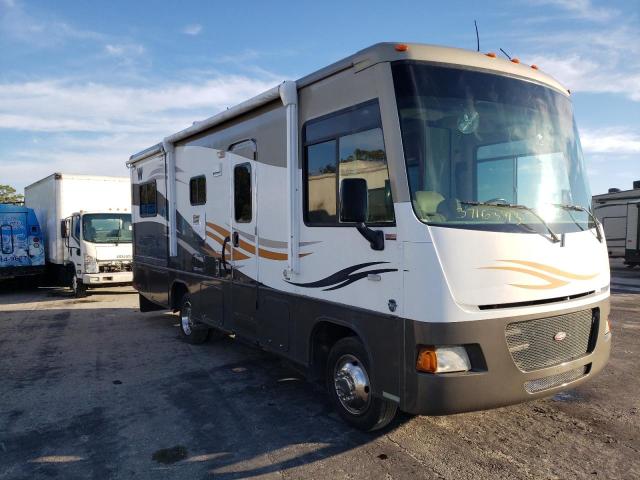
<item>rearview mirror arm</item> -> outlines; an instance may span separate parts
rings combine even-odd
[[[384,235],[383,231],[379,230],[374,230],[366,226],[364,222],[360,222],[355,225],[358,231],[365,239],[369,241],[371,249],[378,251],[384,250]]]

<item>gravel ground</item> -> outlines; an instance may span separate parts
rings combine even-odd
[[[373,435],[353,431],[334,414],[321,387],[307,383],[283,361],[228,338],[193,347],[179,340],[176,316],[163,313],[139,313],[136,293],[126,288],[99,291],[85,299],[73,299],[64,289],[13,290],[0,287],[0,479],[29,478],[147,478],[151,479],[236,478],[543,478],[640,478],[640,380],[633,369],[640,349],[640,293],[615,293],[612,297],[613,350],[609,366],[589,383],[551,398],[496,410],[443,417],[399,417],[390,427]]]

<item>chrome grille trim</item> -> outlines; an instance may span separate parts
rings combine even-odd
[[[556,316],[536,319],[508,324],[505,330],[505,337],[509,351],[517,367],[522,371],[527,372],[553,366],[582,357],[589,352],[589,344],[593,326],[596,324],[594,312],[590,309]],[[553,339],[560,332],[566,333],[566,338],[560,341]]]
[[[588,372],[588,366],[583,366],[566,372],[529,381],[524,384],[525,390],[529,393],[535,393],[567,384],[580,378]]]

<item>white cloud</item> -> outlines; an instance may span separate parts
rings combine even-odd
[[[22,83],[0,83],[0,131],[32,132],[31,142],[26,141],[9,149],[5,146],[0,158],[3,180],[20,188],[57,170],[69,172],[126,175],[124,163],[131,154],[158,142],[165,136],[188,126],[194,121],[206,118],[268,89],[276,83],[272,74],[254,77],[217,74],[199,82],[185,83],[174,82],[154,83],[147,87],[134,87],[53,79]]]
[[[529,57],[531,63],[538,65],[543,71],[552,75],[573,92],[608,93],[621,94],[635,101],[640,101],[640,68],[629,64],[627,69],[612,57],[606,58],[576,53],[568,53],[564,55],[533,55]]]
[[[600,22],[605,22],[610,20],[619,14],[618,10],[612,8],[598,7],[594,6],[591,0],[538,0],[536,3],[543,5],[549,5],[557,7],[566,11],[577,18]]]
[[[182,33],[189,35],[195,36],[200,34],[202,32],[203,28],[201,24],[190,24],[186,26],[182,29]]]
[[[635,154],[638,155],[638,163],[640,166],[640,132],[636,132],[626,129],[609,127],[609,128],[598,130],[581,130],[581,141],[584,151],[589,154],[631,155]]]
[[[125,57],[142,55],[145,51],[144,46],[137,44],[106,44],[105,47],[105,52],[109,55],[119,57]]]
[[[26,11],[21,4],[13,0],[1,0],[0,33],[11,40],[25,43],[38,48],[48,48],[62,44],[69,41],[78,40],[88,40],[101,41],[105,39],[104,35],[94,31],[79,29],[60,19],[53,17],[42,17]]]

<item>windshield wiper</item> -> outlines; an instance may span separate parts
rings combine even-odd
[[[603,238],[599,227],[599,223],[597,219],[592,212],[587,209],[583,207],[578,205],[566,204],[556,203],[558,204],[551,204],[557,207],[569,211],[578,211],[585,212],[593,220],[596,232],[597,239],[601,243],[603,242]],[[570,216],[574,222],[583,230],[584,230],[573,217],[570,213]]]
[[[557,243],[561,241],[560,240],[556,233],[552,230],[544,219],[533,209],[524,205],[507,203],[499,202],[491,202],[469,201],[460,201],[461,204],[480,206],[505,207],[525,210],[529,212],[535,216],[541,223],[545,227],[549,234],[553,243]],[[529,227],[531,226],[527,224]]]

